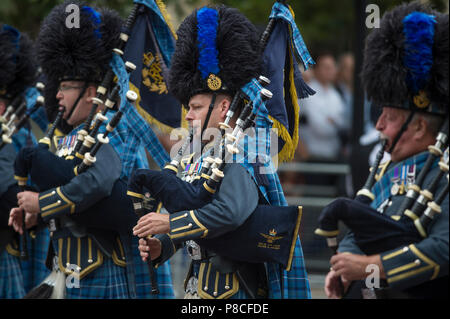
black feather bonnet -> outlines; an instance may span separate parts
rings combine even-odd
[[[449,45],[449,15],[437,12],[418,1],[398,6],[384,15],[380,23],[380,28],[374,30],[367,36],[362,75],[362,81],[368,97],[377,107],[387,106],[419,111],[442,115],[448,113],[448,97],[449,85],[448,81]]]
[[[245,16],[236,9],[222,6],[207,6],[196,10],[183,21],[177,32],[177,39],[175,51],[172,57],[170,73],[168,84],[170,92],[182,103],[187,106],[189,99],[196,94],[201,93],[224,92],[232,95],[252,79],[260,75],[261,61],[261,56],[259,48],[259,40],[256,28]]]
[[[78,80],[94,82],[100,82],[107,69],[112,56],[112,51],[118,42],[122,24],[121,19],[116,12],[108,9],[99,9],[90,7],[79,1],[68,1],[53,8],[42,24],[37,42],[38,59],[44,73],[49,79],[66,80]],[[71,14],[80,17],[76,24],[76,17],[72,19]]]
[[[118,43],[122,25],[122,21],[117,12],[106,8],[93,8],[78,0],[71,0],[54,7],[47,17],[43,20],[37,41],[37,57],[46,80],[45,93],[47,113],[51,120],[57,114],[58,103],[56,96],[59,84],[63,80],[75,80],[94,83],[100,83],[108,70],[113,51]]]

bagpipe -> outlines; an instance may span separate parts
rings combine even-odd
[[[0,151],[5,145],[13,143],[12,137],[23,127],[29,123],[29,119],[31,115],[44,105],[44,97],[41,95],[45,86],[42,82],[38,82],[34,85],[39,94],[36,99],[34,104],[28,110],[27,105],[27,100],[20,94],[15,97],[5,113],[0,119],[2,125],[0,133],[2,137],[0,144]],[[13,208],[17,206],[17,194],[22,191],[26,191],[27,187],[26,182],[18,184],[20,185],[12,185],[2,197],[2,210],[9,212]],[[22,260],[28,259],[27,250],[27,241],[25,235],[20,236],[21,243],[20,256]],[[22,218],[22,225],[24,232],[25,230],[25,218]]]
[[[202,157],[200,173],[193,177],[186,176],[185,180],[178,177],[180,163],[184,152],[189,146],[193,136],[192,131],[173,159],[162,171],[146,170],[136,170],[129,181],[127,193],[132,199],[137,210],[147,206],[146,212],[153,212],[160,202],[170,213],[201,208],[211,202],[224,177],[224,169],[227,163],[239,152],[238,143],[245,135],[246,130],[254,125],[259,110],[254,107],[252,101],[241,89],[234,95],[224,122],[218,124],[222,135],[214,141],[214,146],[210,150],[209,156]],[[286,270],[290,270],[294,248],[298,235],[301,213],[301,207],[293,206],[279,207],[261,203],[251,214],[244,224],[229,233],[210,239],[195,239],[200,246],[235,261],[255,263],[266,262],[280,263]],[[262,50],[265,46],[275,23],[270,21],[260,41]],[[263,88],[259,92],[263,102],[271,98],[273,93]],[[258,80],[260,86],[267,85],[271,81],[261,76]],[[238,115],[235,127],[231,128],[230,121]],[[150,197],[143,196],[146,192]]]
[[[319,228],[314,232],[318,235],[326,237],[328,245],[335,253],[338,245],[337,238],[339,232],[338,221],[342,222],[353,232],[356,245],[367,255],[379,253],[421,241],[427,236],[426,230],[436,215],[441,212],[440,205],[448,194],[448,116],[447,116],[437,136],[435,145],[430,145],[427,159],[414,184],[410,185],[397,213],[392,216],[381,214],[369,206],[375,197],[370,190],[375,183],[375,175],[384,151],[384,147],[380,150],[375,163],[365,185],[362,190],[358,192],[354,200],[343,198],[337,199],[323,209],[319,218]],[[427,185],[423,185],[432,168],[432,164],[441,156],[439,164],[440,169]],[[447,179],[446,185],[438,194],[434,195],[443,178]]]
[[[21,150],[15,162],[15,176],[19,183],[25,183],[29,176],[40,192],[66,184],[76,176],[83,173],[96,162],[96,155],[101,146],[109,142],[108,134],[114,130],[122,117],[123,113],[115,107],[118,97],[119,84],[113,84],[114,72],[110,67],[97,89],[97,95],[93,100],[93,105],[90,113],[77,137],[77,142],[72,154],[64,158],[54,154],[49,150],[55,130],[64,113],[64,108],[60,108],[45,137],[41,139],[36,147],[29,147]],[[130,233],[137,220],[134,214],[131,200],[126,195],[126,183],[120,178],[114,184],[111,195],[99,201],[82,213],[70,215],[70,219],[88,228],[113,231],[124,234]],[[129,37],[130,31],[142,5],[135,4],[122,29],[118,46],[113,50],[113,54],[123,57],[123,50]],[[106,132],[96,135],[103,122],[107,121],[106,114],[109,110],[116,112],[106,127]],[[137,96],[134,92],[129,91],[126,96],[129,103],[135,103]],[[106,109],[94,118],[97,108],[105,103]],[[132,63],[126,62],[127,73],[132,71],[136,68]]]
[[[128,195],[132,197],[134,201],[139,201],[143,198],[141,192],[144,186],[150,192],[151,196],[157,203],[162,202],[165,208],[171,213],[183,210],[187,207],[191,207],[190,209],[200,208],[210,201],[210,196],[215,192],[206,182],[214,169],[223,162],[219,157],[213,159],[214,151],[222,142],[226,129],[230,129],[229,122],[238,108],[238,106],[242,104],[244,95],[242,91],[238,91],[233,98],[226,116],[224,123],[220,123],[221,138],[217,139],[214,146],[211,151],[211,156],[206,157],[203,161],[202,168],[199,179],[190,180],[189,183],[184,181],[177,177],[179,170],[180,161],[193,140],[193,128],[190,129],[188,136],[185,141],[169,164],[166,165],[161,171],[140,169],[135,171],[129,181],[128,190]],[[266,46],[275,24],[273,18],[270,18],[267,26],[261,37],[260,42],[261,53]],[[260,76],[258,80],[261,85],[266,85],[270,84],[270,80],[265,77]],[[185,201],[173,200],[173,192],[178,192]],[[234,138],[238,131],[236,130],[227,138]],[[251,104],[249,103],[246,112],[251,109]],[[246,113],[242,113],[241,118],[245,119]],[[286,3],[285,0],[276,2]],[[256,118],[256,111],[252,118]],[[250,118],[246,124],[250,125]],[[218,180],[217,173],[214,179]],[[212,103],[216,100],[214,96]],[[272,93],[266,90],[269,95]],[[205,129],[205,122],[202,131]]]
[[[241,112],[234,133],[224,134],[219,154],[225,154],[224,158],[217,157],[213,161],[206,174],[206,168],[199,178],[194,178],[187,182],[176,176],[173,170],[173,166],[162,171],[142,170],[135,171],[129,181],[128,194],[133,200],[136,210],[145,207],[147,212],[155,211],[160,202],[171,213],[186,210],[198,209],[211,202],[213,195],[218,189],[224,176],[224,169],[230,158],[239,151],[236,145],[243,135],[243,131],[250,126],[256,115],[249,110],[251,103],[247,103]],[[273,262],[282,264],[289,271],[292,260],[293,248],[297,239],[302,211],[300,207],[294,206],[280,207],[260,204],[251,214],[244,224],[229,233],[210,239],[195,239],[200,246],[236,261],[245,262]],[[270,96],[270,92],[263,88],[262,96]],[[149,194],[150,198],[144,196],[145,192]],[[205,164],[209,161],[205,159]]]
[[[84,173],[96,163],[98,153],[102,146],[109,143],[109,134],[114,131],[123,116],[123,112],[118,106],[120,82],[114,83],[114,72],[112,66],[107,71],[98,87],[96,97],[92,98],[93,104],[89,114],[77,136],[76,143],[71,153],[64,158],[53,154],[50,149],[55,131],[65,111],[63,107],[59,108],[56,116],[45,137],[41,139],[36,147],[23,149],[19,154],[15,163],[15,178],[22,184],[29,176],[40,192],[69,183],[75,177]],[[110,247],[111,243],[105,242],[101,235],[98,239],[96,234],[105,234],[106,242],[112,233],[119,235],[127,246],[131,245],[131,231],[137,220],[130,198],[126,195],[127,185],[123,179],[117,179],[114,184],[109,196],[98,201],[84,211],[48,221],[49,231],[56,231],[60,227],[66,227],[74,234],[90,234],[100,246]],[[117,56],[123,59],[124,50],[138,15],[143,12],[144,6],[136,2],[122,28],[118,44],[112,51],[113,59]],[[48,277],[43,283],[29,292],[25,298],[33,299],[38,298],[49,298],[58,282],[54,277],[58,272],[52,272],[53,277]],[[126,94],[127,102],[133,105],[137,99],[137,94],[129,90]],[[125,68],[127,73],[134,71],[136,67],[131,62],[125,61]],[[115,113],[107,124],[107,112]],[[102,125],[106,124],[106,132],[98,134]],[[101,113],[96,113],[98,108],[104,105],[105,107]]]

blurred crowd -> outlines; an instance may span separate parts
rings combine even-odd
[[[302,73],[303,79],[317,93],[307,99],[299,100],[300,112],[299,143],[293,161],[294,162],[330,164],[347,163],[350,155],[350,140],[353,112],[353,89],[355,60],[352,53],[345,53],[336,58],[332,53],[325,52],[318,55],[315,59],[316,65]],[[286,195],[292,195],[297,196],[302,195],[295,186],[300,184],[336,186],[342,194],[348,193],[349,186],[344,177],[331,174],[317,174],[289,173],[281,171],[280,176]]]

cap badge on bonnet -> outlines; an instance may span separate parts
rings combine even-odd
[[[415,105],[416,106],[421,109],[427,108],[430,104],[430,100],[429,100],[425,91],[421,90],[418,94],[413,97],[413,101]]]
[[[212,91],[216,91],[220,89],[222,86],[222,81],[219,77],[214,74],[210,74],[207,81],[208,86]]]

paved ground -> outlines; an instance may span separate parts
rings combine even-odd
[[[311,291],[312,299],[327,299],[327,298],[324,292],[324,285],[325,275],[317,274],[308,274],[308,275],[310,282]]]

